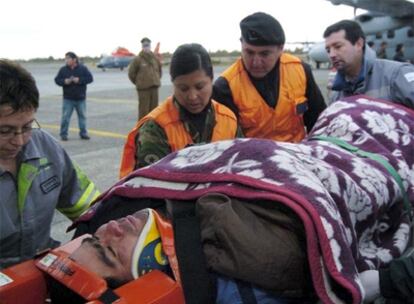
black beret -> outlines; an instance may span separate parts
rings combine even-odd
[[[151,40],[149,38],[145,37],[141,40],[141,43],[147,43],[145,42],[150,43],[151,43]]]
[[[285,42],[285,37],[283,29],[279,22],[272,16],[262,12],[258,12],[245,17],[240,23],[241,33],[243,40],[250,44],[258,46],[277,45],[283,45]]]

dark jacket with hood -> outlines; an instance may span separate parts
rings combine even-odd
[[[55,83],[58,85],[63,87],[63,98],[76,101],[85,100],[86,96],[87,84],[93,83],[93,77],[87,67],[83,65],[78,63],[73,69],[66,65],[61,68],[55,78]],[[79,82],[75,83],[65,84],[65,79],[69,78],[72,77],[79,77]]]

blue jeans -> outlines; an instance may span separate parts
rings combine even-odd
[[[217,278],[217,293],[216,304],[244,304],[238,288],[236,282],[232,279],[219,275]],[[287,304],[298,303],[296,304],[305,303],[301,300],[295,300],[281,297],[270,294],[264,290],[256,287],[251,288],[255,299],[255,303],[260,304]]]
[[[61,138],[62,136],[68,137],[68,132],[70,120],[74,109],[76,110],[78,116],[79,136],[87,136],[86,123],[86,101],[84,100],[74,101],[76,100],[63,99],[62,114],[60,133]]]

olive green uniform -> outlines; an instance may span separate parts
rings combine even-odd
[[[136,167],[139,168],[147,166],[157,161],[172,152],[165,132],[162,127],[153,120],[150,120],[143,124],[136,139],[137,150],[136,155],[137,163]],[[181,106],[175,101],[174,101],[179,111],[179,116],[191,138],[195,144],[201,144],[211,142],[213,131],[215,124],[215,112],[212,105],[206,107],[201,113],[195,114],[190,113]],[[240,138],[243,137],[242,130],[238,126],[236,137]]]

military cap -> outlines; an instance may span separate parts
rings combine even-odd
[[[141,40],[142,45],[144,43],[151,43],[151,40],[149,38],[145,37]]]
[[[241,20],[240,25],[241,33],[243,40],[250,44],[258,46],[277,45],[283,45],[285,42],[285,35],[282,27],[276,19],[270,15],[262,12],[257,12],[250,15]]]

